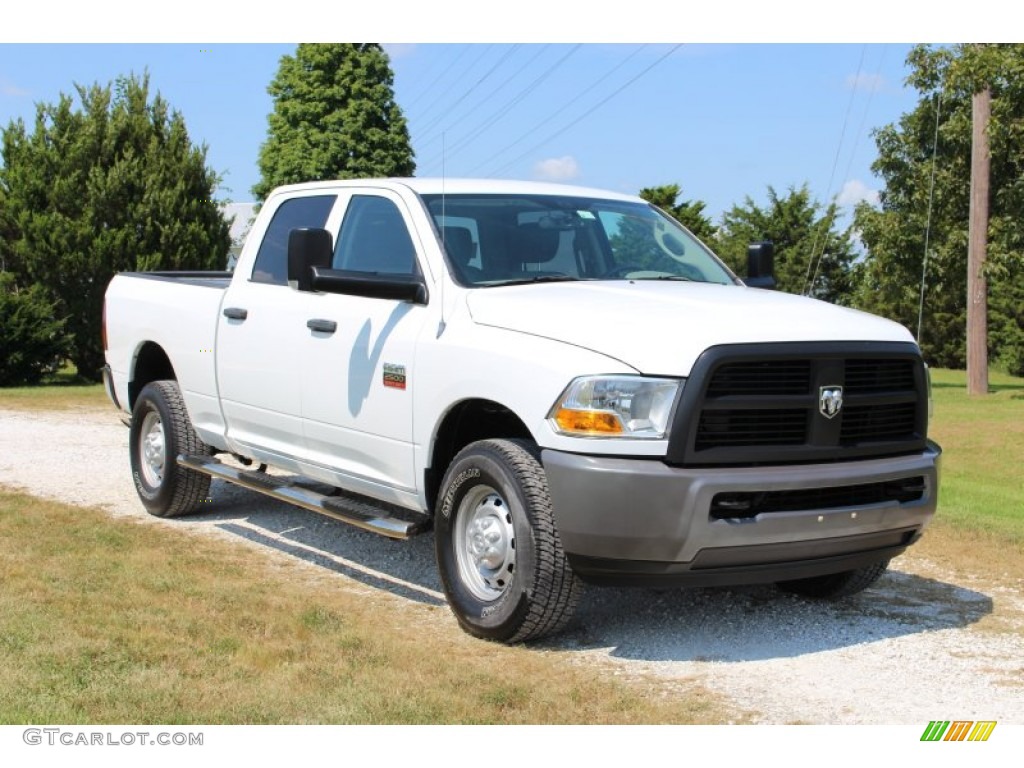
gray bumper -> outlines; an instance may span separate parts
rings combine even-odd
[[[915,540],[936,511],[940,449],[930,442],[927,450],[917,455],[842,463],[744,468],[686,468],[669,466],[658,460],[635,460],[571,454],[546,449],[542,454],[562,543],[577,573],[592,580],[641,583],[678,582],[700,585],[769,582],[848,570],[896,556]],[[759,493],[870,485],[921,477],[925,485],[919,499],[770,512],[748,517],[715,519],[710,512],[716,494]]]

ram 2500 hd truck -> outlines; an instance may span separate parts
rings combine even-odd
[[[151,514],[168,517],[193,512],[208,496],[211,478],[219,478],[399,540],[433,527],[438,565],[449,604],[462,627],[473,635],[511,643],[541,637],[567,625],[584,582],[648,585],[722,585],[772,582],[801,595],[838,598],[872,585],[894,557],[919,538],[936,507],[940,448],[926,438],[930,398],[926,367],[909,332],[891,321],[810,299],[748,286],[687,230],[640,198],[591,189],[521,182],[394,179],[308,183],[276,189],[261,209],[233,273],[121,273],[108,285],[105,308],[106,381],[110,398],[130,419],[130,465],[139,498]]]

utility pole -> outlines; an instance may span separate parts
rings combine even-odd
[[[987,233],[989,214],[990,159],[988,127],[991,110],[991,90],[987,87],[972,97],[972,141],[967,285],[967,362],[969,395],[983,395],[988,393],[987,317],[987,283],[984,273],[987,250]]]

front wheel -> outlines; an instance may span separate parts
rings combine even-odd
[[[176,381],[162,380],[147,384],[140,393],[133,409],[129,440],[132,475],[138,495],[149,513],[159,517],[174,517],[194,511],[208,496],[211,478],[207,475],[186,469],[177,464],[178,454],[204,454],[209,450],[194,432]]]
[[[888,567],[888,561],[882,561],[859,569],[821,576],[780,582],[776,585],[784,591],[807,597],[823,599],[840,599],[860,592],[872,585],[881,577]]]
[[[435,545],[440,574],[448,602],[463,629],[476,637],[512,643],[535,639],[560,631],[571,619],[583,587],[569,566],[556,529],[545,475],[532,442],[503,440],[483,440],[465,447],[454,459],[443,480],[435,520]]]

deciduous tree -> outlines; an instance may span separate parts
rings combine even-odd
[[[1013,373],[1024,374],[1024,285],[1020,277],[1024,272],[1024,44],[934,48],[920,45],[910,52],[908,83],[920,93],[918,105],[896,122],[874,132],[879,155],[872,168],[885,180],[878,209],[863,203],[856,211],[855,222],[867,249],[857,293],[858,305],[898,320],[913,329],[917,329],[923,271],[924,303],[920,343],[930,363],[962,369],[965,363],[967,244],[970,179],[971,131],[971,95],[985,85],[992,89],[990,211],[988,234],[989,355]],[[926,236],[928,240],[927,266],[923,265]]]

